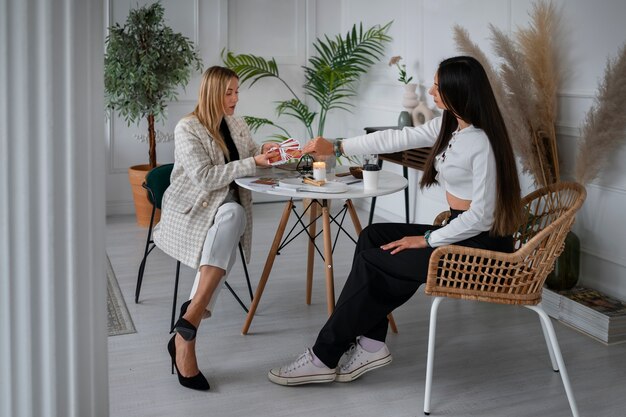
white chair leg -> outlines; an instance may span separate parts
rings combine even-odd
[[[546,329],[544,322],[543,322],[540,317],[540,321],[542,330],[547,347],[549,355],[551,361],[552,369],[556,372],[560,371],[559,370],[558,365],[555,359],[554,353],[552,347],[547,330]]]
[[[573,417],[578,417],[579,415],[576,403],[570,383],[566,368],[563,360],[558,342],[550,319],[540,305],[535,306],[526,306],[538,314],[544,326],[544,330],[547,331],[551,347],[556,360],[572,413]]]
[[[431,307],[429,329],[427,361],[424,404],[424,414],[429,415],[430,411],[430,403],[432,383],[433,368],[434,360],[435,342],[436,330],[437,314],[439,305],[443,299],[443,297],[435,297],[432,303]]]

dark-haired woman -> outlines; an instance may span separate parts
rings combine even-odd
[[[387,315],[408,300],[426,280],[429,259],[435,247],[452,244],[504,252],[513,252],[512,234],[521,221],[520,187],[514,156],[505,125],[484,69],[475,58],[461,56],[447,59],[440,63],[430,93],[443,115],[421,126],[377,132],[332,143],[320,137],[309,142],[303,151],[320,155],[333,154],[354,155],[374,153],[391,153],[414,148],[432,147],[420,185],[425,188],[439,183],[446,191],[446,197],[452,213],[450,221],[442,228],[430,225],[381,223],[366,227],[359,236],[350,273],[332,314],[320,332],[312,349],[308,349],[291,364],[270,370],[267,377],[274,383],[285,385],[331,382],[351,382],[370,370],[389,364],[393,360],[385,342],[388,324]]]

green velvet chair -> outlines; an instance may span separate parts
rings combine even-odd
[[[135,297],[135,303],[138,303],[147,260],[148,256],[156,246],[152,238],[153,227],[155,224],[155,217],[156,209],[161,209],[161,205],[163,196],[170,183],[170,177],[174,164],[165,164],[154,168],[147,173],[145,181],[142,185],[147,191],[148,198],[153,207],[150,220],[144,254],[139,268],[136,286]],[[177,260],[174,292],[172,306],[171,324],[170,329],[174,326],[178,293],[178,288],[181,262]],[[241,244],[239,244],[239,249],[250,297],[252,301],[253,295],[249,275],[245,261]],[[247,314],[249,310],[229,284],[225,281],[225,285]]]

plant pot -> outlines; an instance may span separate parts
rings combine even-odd
[[[550,290],[559,291],[568,290],[576,286],[579,278],[580,264],[580,241],[578,237],[575,233],[570,231],[566,236],[564,249],[560,256],[556,259],[554,270],[548,276],[546,280],[546,285]]]
[[[145,180],[145,176],[150,170],[150,166],[147,164],[143,165],[139,165],[131,166],[128,170],[129,181],[133,195],[137,225],[144,227],[148,227],[150,223],[150,219],[152,210],[152,205],[149,200],[147,191],[142,186]],[[160,218],[160,210],[156,209],[154,223],[156,224]]]

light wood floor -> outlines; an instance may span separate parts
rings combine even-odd
[[[320,258],[316,258],[316,270],[312,306],[305,305],[305,240],[301,235],[278,256],[248,336],[240,335],[245,313],[226,289],[221,292],[213,319],[205,320],[198,334],[197,350],[199,365],[211,384],[211,392],[198,392],[182,388],[170,371],[170,360],[166,351],[175,265],[175,261],[157,250],[150,255],[139,305],[133,299],[137,271],[147,231],[136,226],[131,216],[109,217],[107,224],[107,250],[138,333],[109,337],[110,415],[114,417],[195,416],[422,416],[430,299],[421,290],[394,314],[401,333],[388,335],[387,342],[394,358],[391,364],[348,384],[333,383],[288,388],[271,384],[266,377],[268,369],[288,363],[312,344],[326,317],[324,275]],[[552,372],[537,316],[527,309],[460,301],[446,300],[440,308],[431,411],[432,416],[569,416],[570,412],[559,374]],[[581,415],[591,417],[620,417],[626,415],[626,344],[606,346],[555,321],[555,326]],[[253,256],[249,267],[254,287],[258,280],[283,207],[282,203],[256,204]],[[354,245],[348,238],[341,238],[335,253],[335,274],[337,297],[347,274]],[[248,296],[240,262],[238,260],[228,282],[243,296]],[[192,284],[194,272],[183,266],[179,300],[184,300]],[[368,216],[360,212],[363,223]]]

